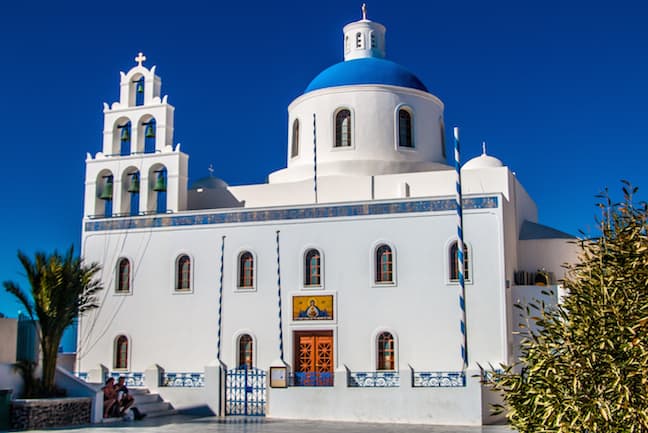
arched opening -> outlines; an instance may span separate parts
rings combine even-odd
[[[96,181],[97,201],[95,208],[95,212],[97,216],[109,217],[113,215],[113,201],[114,179],[111,172],[104,170],[99,175]]]
[[[376,250],[375,261],[375,283],[393,283],[393,256],[391,247],[385,244],[381,244]]]
[[[253,341],[252,337],[248,334],[244,334],[239,337],[238,350],[238,368],[245,368],[249,369],[253,367]]]
[[[450,281],[459,281],[459,271],[460,273],[459,264],[459,253],[458,242],[454,241],[450,246],[449,257],[449,277]],[[464,245],[464,251],[463,255],[464,263],[464,280],[468,280],[470,278],[469,269],[469,260],[468,249],[466,245]]]
[[[398,143],[400,147],[406,147],[410,148],[414,147],[413,139],[412,122],[412,115],[407,109],[401,108],[398,112],[398,123],[399,139]]]
[[[156,150],[156,122],[155,118],[151,117],[141,122],[140,134],[142,137],[143,142],[141,147],[144,153],[154,153]]]
[[[182,255],[177,258],[176,264],[176,280],[175,291],[187,291],[191,290],[191,258],[187,255]]]
[[[335,119],[335,147],[350,147],[352,143],[351,142],[351,114],[350,110],[346,109],[342,109],[337,112]]]
[[[296,119],[293,121],[292,130],[292,134],[291,153],[291,157],[295,157],[299,155],[299,140],[300,128],[299,121],[300,120]]]
[[[254,258],[251,252],[247,251],[243,251],[239,256],[238,288],[244,288],[248,289],[254,287]]]
[[[136,170],[129,170],[126,181],[127,185],[127,189],[129,204],[129,215],[134,216],[139,215],[140,199],[140,175],[139,171],[135,169]]]
[[[356,48],[363,48],[363,36],[361,32],[357,32],[355,37],[356,39]]]
[[[118,125],[120,144],[120,149],[119,154],[122,156],[130,155],[131,151],[131,138],[132,134],[131,127],[131,121],[126,121],[128,122]]]
[[[129,344],[128,339],[125,335],[121,335],[116,338],[115,342],[114,355],[114,369],[119,370],[128,370],[128,358]]]
[[[395,347],[393,335],[388,332],[383,332],[378,336],[377,343],[377,370],[395,370]]]
[[[144,76],[141,76],[140,78],[133,81],[133,83],[135,86],[135,105],[138,106],[144,105],[145,81]]]
[[[158,164],[149,169],[148,209],[146,210],[150,213],[167,213],[167,172],[166,167]]]
[[[304,267],[305,265],[304,280],[304,286],[321,286],[321,257],[319,251],[315,249],[311,249],[306,252]]]

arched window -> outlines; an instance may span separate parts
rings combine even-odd
[[[335,147],[351,147],[351,112],[347,109],[343,109],[338,111],[335,118]]]
[[[114,362],[114,368],[124,370],[128,368],[128,338],[123,335],[119,335],[115,341]]]
[[[238,367],[241,368],[248,368],[248,369],[253,367],[253,340],[251,336],[247,334],[242,334],[239,339],[238,350]]]
[[[395,370],[395,348],[394,339],[391,333],[387,332],[383,332],[378,336],[377,343],[377,370]]]
[[[356,48],[363,48],[363,41],[362,34],[361,32],[357,32],[356,35]]]
[[[450,281],[459,281],[459,273],[458,242],[454,241],[450,246],[449,259],[449,277]],[[469,272],[469,263],[468,248],[464,244],[464,280],[469,280],[470,275]]]
[[[246,251],[239,255],[239,279],[238,284],[239,288],[254,288],[254,258],[251,252]]]
[[[392,249],[387,245],[384,244],[379,246],[376,250],[375,264],[376,274],[375,283],[393,283],[393,258]]]
[[[412,128],[412,118],[411,114],[408,110],[401,108],[398,112],[399,147],[414,147],[413,141]]]
[[[291,153],[291,157],[295,157],[298,156],[299,152],[299,131],[300,133],[299,120],[295,119],[292,126],[292,138]]]
[[[177,259],[176,268],[176,282],[175,291],[187,291],[191,289],[191,258],[187,255],[182,255]]]
[[[117,274],[117,284],[116,291],[120,293],[125,293],[130,291],[130,261],[126,258],[122,258],[118,261]]]
[[[321,286],[321,257],[319,251],[315,249],[312,249],[307,252],[305,256],[304,286]]]
[[[141,133],[143,133],[143,137],[144,143],[143,149],[144,153],[155,153],[156,122],[155,118],[151,118],[141,124],[143,128],[140,129]]]

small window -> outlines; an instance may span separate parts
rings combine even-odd
[[[407,147],[411,148],[414,147],[412,133],[412,118],[411,114],[408,110],[401,108],[398,112],[399,147]]]
[[[115,341],[114,366],[115,369],[126,370],[128,367],[128,338],[123,335],[119,335]]]
[[[117,283],[116,292],[121,293],[128,293],[130,290],[130,262],[127,258],[123,258],[119,260],[117,268]]]
[[[306,253],[305,260],[305,277],[304,286],[321,286],[321,257],[319,251],[315,249],[311,249]]]
[[[392,249],[387,245],[384,244],[379,246],[376,250],[375,264],[376,268],[375,283],[393,283],[393,258]]]
[[[351,147],[351,112],[347,109],[343,109],[338,111],[335,118],[335,130],[336,134],[335,139],[335,147]]]
[[[363,33],[359,32],[357,33],[356,34],[356,48],[363,48],[363,41],[362,34]]]
[[[345,37],[345,52],[347,52],[347,54],[350,50],[349,41],[349,37],[347,34]]]
[[[383,332],[378,336],[377,345],[377,356],[378,354],[377,370],[395,370],[395,350],[394,339],[391,333],[387,332]]]
[[[376,48],[376,40],[374,32],[372,31],[370,34],[370,40],[371,48],[374,49]]]
[[[191,261],[190,257],[186,255],[183,255],[178,258],[177,262],[176,277],[176,282],[175,291],[187,291],[191,290]]]
[[[449,259],[450,281],[459,281],[459,259],[458,254],[459,250],[457,240],[451,244],[450,248]],[[468,248],[464,244],[464,280],[470,280],[469,267],[469,263]]]
[[[247,334],[242,334],[239,339],[238,356],[238,365],[240,369],[246,368],[249,369],[253,367],[253,340],[251,336]]]
[[[293,123],[292,130],[292,138],[291,153],[291,157],[295,157],[299,155],[299,135],[300,131],[299,120],[295,119]]]
[[[247,251],[242,253],[239,257],[239,280],[238,284],[239,288],[254,288],[254,259],[252,253]]]

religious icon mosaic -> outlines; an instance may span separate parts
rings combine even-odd
[[[317,296],[293,296],[293,320],[333,320],[333,295],[321,295]]]

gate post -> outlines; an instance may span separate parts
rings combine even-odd
[[[216,416],[224,416],[225,414],[224,408],[225,382],[225,378],[226,368],[219,360],[215,360],[205,367],[205,397],[207,405]]]

